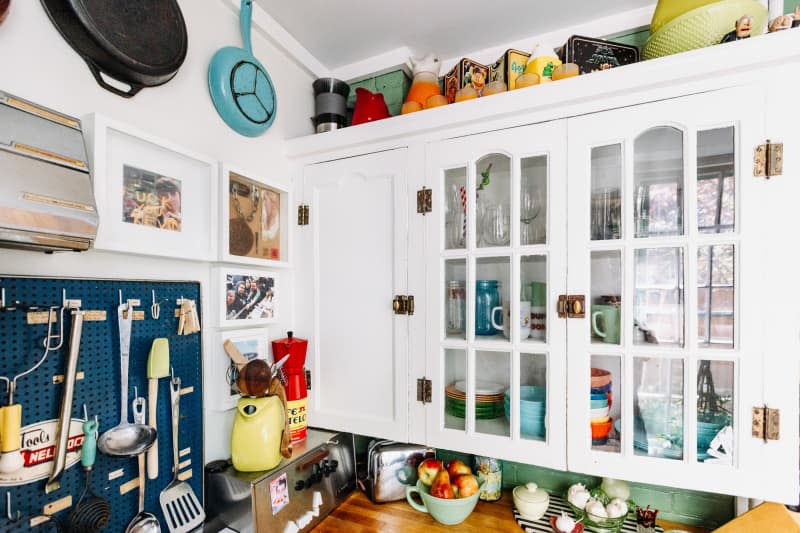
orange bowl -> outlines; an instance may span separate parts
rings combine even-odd
[[[591,368],[591,387],[602,387],[611,383],[611,373],[605,370],[597,368]]]
[[[598,423],[591,422],[591,429],[592,439],[602,439],[607,437],[610,432],[611,428],[613,424],[613,420],[609,418],[607,421]]]

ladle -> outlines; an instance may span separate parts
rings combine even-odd
[[[133,316],[133,307],[129,299],[126,303],[118,305],[118,317],[121,360],[121,416],[120,423],[101,435],[97,444],[101,452],[111,456],[132,458],[145,451],[152,445],[156,438],[156,430],[146,425],[135,423],[131,425],[128,421],[128,376],[130,341]]]
[[[154,514],[144,511],[145,491],[145,454],[141,452],[138,456],[138,473],[139,487],[138,512],[127,526],[125,533],[160,533],[161,529],[160,524]],[[133,403],[134,419],[135,423],[140,424],[144,424],[145,420],[145,408],[146,402],[144,398],[138,396],[138,390],[135,389],[135,398]]]

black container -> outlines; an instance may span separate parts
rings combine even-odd
[[[340,80],[333,78],[321,78],[314,81],[313,86],[315,97],[315,116],[313,120],[317,133],[338,129],[345,126],[347,112],[346,103],[350,88],[348,84]]]
[[[579,36],[575,35],[569,38],[566,44],[558,52],[559,58],[565,63],[574,63],[579,66],[580,74],[586,74],[599,70],[603,70],[637,62],[639,61],[639,51],[637,47],[594,38]]]

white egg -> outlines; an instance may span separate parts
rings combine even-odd
[[[601,502],[595,499],[591,499],[587,504],[585,508],[586,512],[587,512],[594,516],[603,518],[607,518],[608,516],[605,508]]]
[[[569,487],[568,492],[568,497],[570,497],[574,494],[578,492],[584,492],[586,491],[586,487],[581,483],[576,483]]]
[[[560,532],[565,533],[571,533],[575,527],[576,523],[574,519],[566,514],[565,512],[562,512],[560,516],[556,520],[555,526]]]
[[[628,513],[628,507],[625,501],[619,498],[613,498],[606,507],[607,514],[611,518],[616,518],[624,516]]]
[[[589,492],[584,490],[584,491],[575,492],[574,494],[568,497],[569,502],[576,507],[580,509],[584,509],[591,498]]]

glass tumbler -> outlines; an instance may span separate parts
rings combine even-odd
[[[509,213],[509,209],[501,205],[496,205],[487,208],[484,217],[484,237],[487,243],[491,246],[504,246],[509,244],[510,240]]]
[[[466,321],[466,289],[464,281],[450,281],[448,284],[447,295],[446,332],[450,335],[458,335],[465,333]]]

